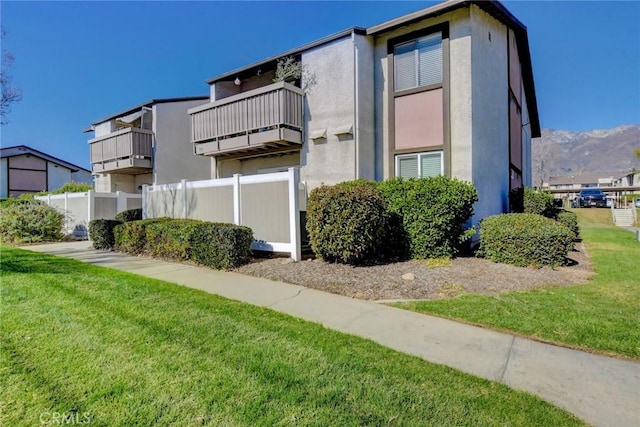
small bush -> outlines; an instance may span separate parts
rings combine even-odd
[[[114,228],[115,246],[116,250],[133,254],[140,254],[144,253],[146,242],[146,227],[150,224],[159,222],[170,221],[170,218],[162,217],[164,218],[156,218],[126,222],[117,226]]]
[[[527,187],[521,187],[511,191],[510,195],[511,213],[528,213],[540,215],[550,218],[555,218],[558,209],[555,206],[555,200],[552,194],[546,191],[537,190]]]
[[[114,228],[122,223],[120,220],[96,219],[89,222],[89,233],[90,237],[93,242],[93,247],[96,249],[113,249],[115,245]]]
[[[142,210],[143,209],[140,208],[136,209],[132,209],[123,211],[116,214],[115,219],[120,221],[124,223],[124,222],[128,222],[133,221],[142,220]]]
[[[32,242],[55,241],[61,240],[63,236],[62,229],[65,219],[65,215],[56,209],[47,205],[41,201],[22,199],[13,199],[16,201],[4,202],[0,207],[0,239],[5,242],[12,243]]]
[[[408,239],[411,258],[433,258],[452,257],[460,252],[463,242],[467,240],[474,234],[475,230],[467,230],[465,226],[473,214],[473,205],[478,200],[477,191],[472,184],[443,176],[427,178],[405,180],[401,178],[396,178],[379,183],[379,187],[387,202],[388,209],[402,218],[402,225]]]
[[[52,191],[49,193],[54,195],[59,194],[70,193],[85,192],[93,190],[93,186],[89,184],[76,182],[75,181],[71,181],[64,184],[59,188]],[[47,191],[42,193],[47,194]]]
[[[374,261],[382,255],[387,233],[387,212],[385,199],[377,188],[369,183],[363,184],[354,183],[335,186],[324,186],[314,189],[310,194],[307,206],[307,228],[312,249],[317,256],[327,261],[356,265]]]
[[[556,216],[556,220],[567,227],[573,234],[574,239],[579,239],[579,228],[578,224],[577,215],[573,212],[568,211],[564,210],[560,210]]]
[[[253,232],[250,228],[231,224],[204,222],[200,222],[195,228],[190,240],[192,260],[200,264],[217,269],[227,269],[234,268],[249,262],[251,255],[251,245],[254,241]]]
[[[481,222],[480,231],[480,247],[479,254],[495,262],[511,264],[518,266],[556,266],[564,264],[568,253],[573,247],[573,234],[567,227],[552,219],[546,218],[540,215],[525,213],[514,213],[488,217]]]

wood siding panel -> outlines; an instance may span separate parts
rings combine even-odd
[[[417,149],[443,145],[444,141],[443,112],[443,89],[436,89],[395,98],[395,150]]]

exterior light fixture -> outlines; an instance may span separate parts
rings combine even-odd
[[[239,78],[240,77],[236,77],[234,81],[234,83],[236,86],[240,86],[242,82],[241,81]]]

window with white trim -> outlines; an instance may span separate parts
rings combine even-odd
[[[395,91],[399,91],[442,83],[443,75],[442,32],[438,32],[406,42],[398,44],[394,46],[394,85]]]
[[[443,151],[430,151],[432,152],[419,153],[396,156],[396,176],[407,179],[412,178],[421,178],[438,176],[444,174]]]

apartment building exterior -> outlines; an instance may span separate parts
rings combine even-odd
[[[208,160],[194,155],[192,147],[188,145],[189,133],[189,119],[187,109],[200,104],[209,98],[206,96],[153,99],[94,122],[85,132],[91,132],[95,135],[89,141],[91,169],[95,179],[95,191],[100,192],[115,192],[140,193],[144,184],[162,184],[178,182],[183,179],[193,180],[206,179],[210,176],[210,166]]]
[[[396,176],[422,177],[442,174],[471,182],[478,188],[480,202],[475,206],[476,221],[486,216],[507,211],[509,189],[531,184],[531,138],[541,136],[526,27],[498,2],[463,1],[453,0],[368,28],[354,27],[281,54],[209,79],[210,93],[209,102],[190,108],[190,140],[197,154],[211,159],[211,178],[218,178],[283,170],[292,166],[300,168],[300,177],[310,188],[360,178],[381,180]],[[299,79],[273,82],[280,58],[292,58],[302,64],[306,74]]]

